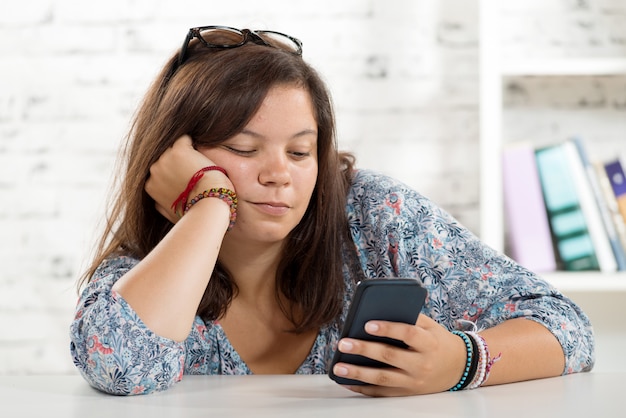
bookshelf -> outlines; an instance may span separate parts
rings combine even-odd
[[[576,77],[611,76],[626,76],[626,57],[552,58],[532,58],[524,57],[503,59],[504,55],[500,41],[502,32],[500,26],[500,8],[502,4],[500,0],[479,0],[480,37],[481,43],[479,60],[480,70],[480,157],[481,161],[480,184],[480,236],[488,244],[501,252],[505,246],[505,224],[503,207],[502,156],[504,128],[503,119],[503,82],[507,79],[519,77],[541,77],[548,80],[552,77],[563,76]],[[542,275],[564,293],[604,293],[623,292],[626,296],[626,272],[607,274],[596,272],[558,272]]]

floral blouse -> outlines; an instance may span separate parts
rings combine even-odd
[[[347,211],[352,240],[356,251],[346,252],[344,270],[346,289],[343,312],[336,321],[321,328],[309,354],[297,370],[296,374],[326,374],[336,347],[342,323],[345,319],[355,286],[350,263],[356,263],[366,278],[383,277],[416,277],[429,292],[422,312],[450,330],[462,327],[462,321],[472,321],[481,329],[492,327],[508,319],[522,317],[541,323],[553,333],[562,346],[566,359],[564,374],[591,370],[594,360],[594,341],[592,327],[588,318],[580,308],[545,281],[508,258],[485,245],[444,211],[426,198],[398,181],[375,172],[362,170],[356,172],[347,201]],[[178,342],[158,336],[146,326],[127,302],[112,289],[113,284],[140,261],[126,256],[106,260],[98,269],[82,293],[70,328],[71,338],[70,350],[75,364],[85,379],[97,389],[114,394],[143,394],[166,389],[182,379],[183,374],[251,374],[250,370],[231,345],[219,323],[196,318],[185,342]]]

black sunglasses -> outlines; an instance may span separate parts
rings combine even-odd
[[[177,66],[181,66],[186,60],[188,47],[192,39],[196,38],[205,46],[211,48],[233,48],[242,46],[248,42],[271,47],[279,48],[298,56],[302,56],[302,42],[298,39],[280,32],[264,30],[252,31],[248,29],[240,29],[224,26],[204,26],[189,29],[188,33],[179,54],[178,62]],[[216,43],[218,39],[220,43]]]

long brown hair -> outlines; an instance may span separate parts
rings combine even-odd
[[[287,237],[277,274],[276,296],[284,295],[290,303],[281,306],[297,332],[320,326],[333,320],[341,312],[344,287],[342,272],[342,247],[349,237],[345,212],[346,197],[354,162],[353,155],[337,152],[334,114],[329,93],[322,79],[301,57],[277,48],[249,43],[233,49],[208,48],[193,41],[188,49],[186,62],[177,69],[177,55],[172,56],[145,96],[133,122],[123,154],[123,176],[107,217],[104,231],[97,246],[95,258],[79,282],[79,288],[91,279],[98,266],[108,258],[123,254],[142,260],[171,229],[172,224],[157,212],[154,202],[144,190],[150,167],[175,140],[185,134],[190,135],[196,147],[214,147],[241,131],[257,111],[269,90],[274,86],[287,84],[305,88],[310,94],[318,127],[318,178],[309,206],[302,220]],[[206,320],[217,320],[225,313],[237,290],[229,274],[218,261],[196,313]]]

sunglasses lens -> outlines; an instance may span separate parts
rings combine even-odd
[[[299,55],[302,53],[301,44],[297,41],[293,39],[286,35],[280,33],[268,31],[256,31],[255,33],[259,35],[264,41],[273,46],[287,51]]]
[[[245,36],[240,30],[223,27],[217,28],[208,28],[200,31],[200,35],[206,44],[216,47],[230,47],[244,44]]]

